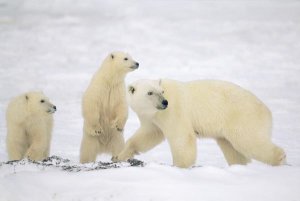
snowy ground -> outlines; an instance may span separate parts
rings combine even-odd
[[[256,162],[246,166],[228,166],[215,142],[207,139],[198,142],[198,156],[196,167],[185,170],[173,167],[170,153],[167,143],[163,143],[151,151],[136,158],[146,162],[145,167],[124,167],[115,169],[75,172],[67,172],[55,167],[44,168],[34,164],[7,166],[0,166],[0,201],[32,201],[49,200],[62,201],[121,200],[212,200],[300,201],[300,123],[300,0],[274,0],[250,1],[219,0],[197,1],[187,0],[143,1],[53,0],[0,0],[0,162],[7,161],[5,146],[6,129],[5,124],[5,109],[10,98],[30,90],[43,90],[58,107],[55,119],[51,154],[70,159],[72,163],[78,164],[79,149],[82,132],[81,97],[91,77],[107,54],[115,50],[128,51],[140,64],[140,68],[127,76],[127,83],[143,78],[170,78],[184,81],[198,79],[220,79],[234,82],[252,91],[269,106],[273,113],[274,121],[273,141],[286,150],[289,166],[272,167]],[[131,111],[125,130],[127,140],[139,126],[137,118]],[[97,161],[109,161],[109,156],[100,156]]]

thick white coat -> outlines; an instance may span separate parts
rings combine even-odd
[[[52,113],[56,112],[56,107],[52,104],[44,94],[40,92],[28,92],[12,99],[9,104],[7,108],[6,118],[7,124],[7,148],[9,160],[19,160],[26,157],[32,160],[40,160],[44,159],[49,156],[50,148],[51,136],[53,125],[53,117]]]
[[[141,80],[134,83],[129,87],[129,103],[140,119],[141,125],[134,135],[127,141],[124,150],[114,159],[121,160],[125,160],[134,156],[134,154],[147,151],[155,146],[165,139],[167,139],[171,149],[174,165],[181,167],[188,167],[194,164],[196,159],[196,137],[206,137],[215,139],[223,152],[228,164],[247,164],[252,158],[273,165],[279,165],[285,163],[285,153],[281,148],[273,144],[271,140],[272,120],[271,112],[258,98],[248,91],[234,84],[225,81],[207,80],[187,82],[185,83],[177,81],[164,79],[159,81],[151,80]],[[168,105],[166,109],[161,108],[163,100],[168,100]]]
[[[127,73],[132,71],[138,68],[138,63],[133,60],[130,55],[122,52],[113,52],[106,57],[98,71],[96,72],[83,96],[82,103],[82,112],[84,120],[83,136],[81,144],[80,155],[80,162],[83,163],[94,162],[98,154],[107,153],[114,155],[118,154],[123,149],[124,145],[123,129],[128,116],[128,107],[126,99],[125,80],[124,80]]]

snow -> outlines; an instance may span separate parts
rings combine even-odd
[[[78,164],[79,149],[82,133],[81,98],[93,74],[108,53],[115,50],[128,51],[140,64],[140,69],[127,75],[126,83],[143,78],[170,78],[184,81],[199,79],[221,79],[236,83],[253,92],[270,107],[274,117],[273,141],[286,150],[289,166],[273,167],[255,161],[246,166],[227,166],[222,154],[214,141],[205,139],[198,142],[198,158],[194,168],[180,169],[173,166],[168,144],[165,142],[148,152],[135,158],[146,162],[145,167],[126,167],[101,170],[74,172],[67,172],[55,167],[42,167],[29,163],[14,166],[4,165],[0,167],[0,201],[29,201],[52,200],[59,201],[122,200],[228,200],[295,201],[300,199],[300,193],[298,189],[300,185],[300,64],[300,0],[264,0],[260,1],[212,0],[203,1],[189,0],[160,1],[134,0],[125,1],[75,0],[0,0],[0,162],[8,161],[5,146],[6,127],[5,122],[5,112],[8,101],[15,96],[30,90],[43,90],[57,106],[58,110],[55,114],[55,124],[51,149],[51,154],[70,159],[72,163]],[[124,133],[126,140],[135,132],[139,125],[136,115],[131,111]],[[100,156],[97,161],[110,161],[110,156]]]

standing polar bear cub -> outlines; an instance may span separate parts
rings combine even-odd
[[[19,160],[25,157],[27,157],[32,160],[40,160],[44,159],[49,156],[51,136],[53,124],[53,118],[52,114],[56,111],[56,106],[49,102],[48,98],[44,94],[40,92],[29,92],[15,98],[10,102],[8,106],[6,115],[7,125],[7,148],[9,160]]]
[[[81,144],[80,157],[80,162],[83,163],[94,162],[98,154],[105,153],[109,153],[114,156],[122,150],[125,144],[123,134],[123,129],[127,119],[128,113],[128,108],[126,98],[125,80],[124,80],[127,73],[133,71],[139,67],[138,63],[132,59],[130,55],[122,52],[113,52],[106,57],[100,68],[95,74],[83,97],[82,104],[82,112],[84,120],[83,136]]]
[[[166,138],[171,149],[174,165],[180,167],[188,167],[194,164],[196,159],[196,137],[209,137],[215,139],[223,152],[228,164],[247,164],[252,158],[273,165],[280,165],[285,163],[286,154],[282,149],[271,142],[272,117],[268,108],[250,92],[238,86],[228,82],[211,80],[195,81],[184,83],[171,80],[143,80],[133,83],[129,88],[129,103],[140,119],[141,125],[134,135],[127,141],[124,149],[114,160],[126,160],[130,158],[135,154],[141,152],[146,152],[161,142]]]

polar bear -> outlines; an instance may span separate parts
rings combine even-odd
[[[46,96],[41,92],[28,92],[12,99],[8,105],[6,114],[7,128],[7,148],[9,160],[19,160],[26,157],[32,160],[42,160],[49,156],[51,136],[53,125],[53,114],[56,110],[56,106],[52,104]]]
[[[211,80],[193,81],[184,83],[177,81],[164,79],[159,81],[155,80],[141,80],[136,82],[129,86],[129,103],[131,107],[138,115],[141,125],[134,135],[127,141],[125,147],[113,160],[126,160],[132,157],[139,152],[146,152],[167,138],[172,153],[173,163],[176,166],[185,168],[194,165],[196,158],[196,138],[203,137],[214,138],[221,149],[229,165],[236,164],[248,164],[252,158],[271,165],[280,165],[285,163],[286,156],[284,150],[271,142],[272,117],[270,111],[261,101],[248,91],[234,84],[223,81]]]
[[[83,163],[94,162],[98,154],[104,153],[108,153],[114,156],[122,150],[125,144],[123,133],[123,129],[127,119],[128,113],[128,107],[126,99],[126,89],[124,80],[127,73],[133,71],[139,67],[139,63],[133,60],[130,55],[122,52],[113,52],[106,57],[98,71],[96,72],[83,96],[82,105],[82,112],[84,120],[83,135],[80,152],[80,162]]]

